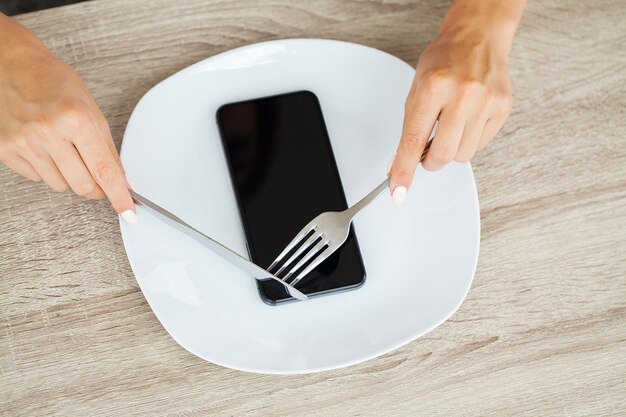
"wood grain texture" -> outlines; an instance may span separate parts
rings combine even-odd
[[[181,349],[159,324],[136,285],[121,242],[117,218],[106,202],[90,202],[67,193],[56,194],[0,168],[0,414],[10,416],[55,415],[296,415],[626,415],[626,51],[626,5],[623,1],[530,1],[509,61],[515,101],[512,115],[494,143],[478,155],[473,163],[481,202],[482,237],[480,258],[472,290],[458,312],[446,323],[424,337],[378,359],[341,370],[301,376],[272,376],[243,373],[207,363]],[[38,34],[55,53],[81,73],[109,120],[118,145],[133,106],[152,85],[189,64],[222,51],[253,42],[288,37],[311,37],[343,39],[383,49],[414,65],[422,49],[434,35],[448,4],[437,1],[328,0],[148,1],[99,0],[21,16],[17,19]]]

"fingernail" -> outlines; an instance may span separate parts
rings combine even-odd
[[[131,210],[126,210],[120,214],[123,220],[129,224],[133,224],[137,222],[137,216],[135,212]]]
[[[397,154],[394,154],[389,162],[386,172],[386,175],[389,176],[391,172],[391,169],[395,160]]]
[[[398,204],[402,204],[406,197],[407,191],[406,187],[402,186],[396,186],[393,191],[392,194],[392,199],[394,203]]]

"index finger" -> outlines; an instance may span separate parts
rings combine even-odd
[[[93,178],[107,196],[113,207],[127,222],[132,223],[136,222],[135,206],[131,196],[128,190],[125,176],[118,162],[117,152],[114,154],[110,147],[107,145],[107,141],[111,141],[110,132],[105,133],[107,137],[103,137],[103,133],[98,129],[94,128],[87,131],[85,136],[74,139],[75,146]]]
[[[395,159],[392,166],[390,173],[391,178],[390,187],[395,202],[401,203],[406,193],[412,182],[415,171],[422,158],[422,154],[429,140],[433,135],[437,118],[441,109],[441,105],[436,102],[430,102],[425,98],[420,98],[414,102],[414,106],[408,108],[405,112],[405,116],[402,134]]]

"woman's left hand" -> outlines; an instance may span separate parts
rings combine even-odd
[[[452,161],[467,162],[473,158],[477,150],[489,143],[503,125],[511,110],[512,98],[507,66],[507,59],[517,21],[512,22],[502,17],[494,24],[494,11],[485,9],[470,11],[466,3],[462,0],[453,3],[437,37],[425,50],[419,60],[414,81],[405,105],[405,117],[402,135],[395,158],[390,169],[392,197],[396,203],[401,203],[404,199],[435,122],[439,121],[435,136],[423,163],[425,170],[436,171]]]

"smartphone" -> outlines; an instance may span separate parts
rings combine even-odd
[[[325,211],[341,211],[348,207],[319,101],[314,93],[306,90],[226,104],[217,110],[217,121],[246,238],[250,260],[266,269],[293,238],[312,218]],[[364,283],[366,274],[355,231],[351,229],[348,239],[343,246],[299,282],[298,289],[311,297],[359,287]],[[257,280],[259,294],[266,303],[274,305],[293,300],[281,284],[273,280]]]

